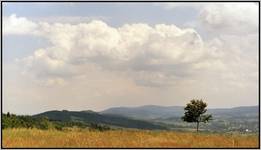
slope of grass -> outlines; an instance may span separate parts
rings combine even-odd
[[[52,130],[26,129],[20,128],[22,129],[3,129],[3,148],[22,147],[86,147],[84,148],[91,147],[132,147],[168,147],[177,148],[202,147],[215,148],[230,147],[258,147],[258,135],[227,134],[219,134],[201,133],[183,132],[161,131],[132,130],[111,130],[102,132],[96,131],[91,131],[83,129],[72,129],[64,131]]]

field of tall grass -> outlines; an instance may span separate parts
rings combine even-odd
[[[3,138],[2,140],[4,148],[35,147],[81,147],[85,148],[90,147],[100,147],[98,148],[107,147],[120,147],[122,148],[127,147],[131,148],[146,147],[153,147],[190,148],[201,148],[205,147],[210,148],[219,148],[226,147],[224,148],[234,147],[238,148],[246,147],[253,148],[258,147],[258,135],[230,134],[199,133],[191,132],[158,131],[134,130],[111,130],[102,132],[98,131],[93,131],[82,129],[74,129],[62,131],[54,130],[25,129],[22,128],[18,129],[3,129]]]

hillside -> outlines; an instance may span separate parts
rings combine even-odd
[[[127,128],[148,129],[166,129],[166,127],[165,127],[148,122],[139,120],[131,119],[124,117],[111,115],[101,114],[91,111],[69,111],[63,110],[65,111],[49,111],[32,116],[35,117],[46,117],[50,120],[55,121],[69,122],[67,121],[86,123],[91,124],[89,123],[101,124],[105,124],[107,125],[120,127]]]

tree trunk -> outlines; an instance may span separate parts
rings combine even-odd
[[[199,122],[197,122],[197,131],[198,133],[199,123]]]

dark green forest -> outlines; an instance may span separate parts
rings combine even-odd
[[[2,114],[2,129],[9,128],[35,128],[44,130],[51,129],[62,130],[67,127],[90,128],[88,129],[90,129],[102,131],[108,130],[111,128],[110,127],[105,125],[101,125],[93,123],[88,124],[79,122],[69,121],[59,121],[49,120],[48,117],[43,116],[39,117],[35,117],[26,115],[17,115],[8,113],[6,114]]]

